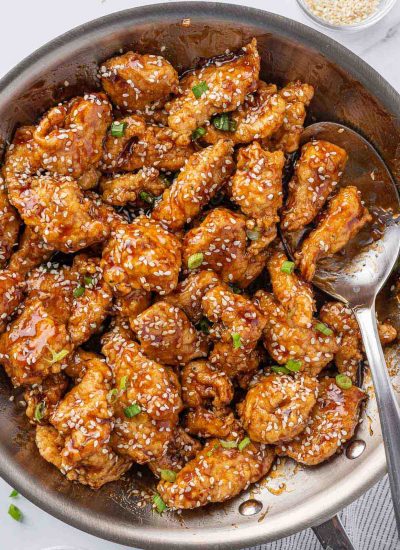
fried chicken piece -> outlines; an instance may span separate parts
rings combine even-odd
[[[162,178],[159,171],[152,167],[146,167],[135,173],[122,174],[103,178],[100,182],[100,187],[103,201],[110,205],[119,206],[123,206],[129,203],[141,205],[151,204],[155,198],[161,195],[167,187],[166,180]]]
[[[4,332],[7,324],[23,299],[23,294],[25,286],[22,277],[18,274],[8,269],[0,270],[0,333]]]
[[[243,434],[243,430],[240,423],[234,416],[232,411],[227,407],[220,409],[214,408],[210,410],[200,406],[194,409],[190,409],[185,416],[185,429],[192,435],[204,438],[212,438],[217,437],[225,440],[230,440],[242,438]]]
[[[110,285],[114,292],[120,295],[125,295],[134,290],[155,291],[162,295],[167,294],[174,290],[178,283],[178,278],[181,265],[181,244],[177,237],[166,231],[155,221],[142,216],[135,219],[131,224],[118,226],[113,235],[103,250],[101,264],[104,280]]]
[[[340,340],[335,334],[327,336],[318,331],[316,327],[320,322],[316,319],[312,320],[310,327],[293,324],[288,312],[270,293],[260,290],[255,295],[255,302],[259,310],[263,313],[266,323],[263,332],[263,343],[269,354],[278,364],[283,365],[292,359],[301,363],[300,371],[315,377],[333,358],[338,349],[338,344]]]
[[[319,140],[306,143],[301,150],[301,155],[295,166],[294,174],[289,184],[288,198],[282,213],[282,226],[285,231],[295,231],[303,228],[313,221],[338,183],[343,172],[348,158],[345,150],[327,141]]]
[[[159,494],[168,507],[175,509],[190,509],[200,507],[212,502],[222,502],[232,498],[244,490],[251,484],[259,480],[269,471],[275,456],[275,451],[272,447],[251,443],[241,451],[236,448],[227,449],[222,447],[218,439],[211,439],[206,442],[204,448],[178,473],[175,482],[160,481],[157,487]]]
[[[102,86],[115,105],[122,110],[133,112],[142,110],[153,104],[162,107],[169,95],[178,92],[178,74],[172,65],[162,56],[147,54],[143,55],[130,51],[122,55],[110,58],[100,66],[100,73]]]
[[[283,251],[278,249],[274,251],[268,259],[267,266],[270,277],[274,295],[288,313],[288,317],[294,325],[302,327],[310,328],[313,318],[313,314],[315,310],[315,302],[311,285],[299,278],[295,272],[289,273],[282,271],[283,265],[289,260]]]
[[[215,63],[207,64],[202,68],[189,73],[181,79],[179,86],[180,95],[167,103],[166,109],[169,113],[168,124],[172,129],[179,133],[188,135],[198,127],[203,125],[214,114],[236,110],[244,101],[247,95],[255,91],[257,87],[260,68],[260,61],[255,38],[249,44],[244,47],[229,61],[222,63]]]
[[[17,243],[20,225],[20,220],[17,211],[10,203],[4,181],[0,176],[0,267],[3,267],[11,255],[14,247]]]
[[[77,180],[79,186],[83,191],[94,189],[99,183],[101,176],[101,172],[93,167],[91,167],[83,173]]]
[[[229,291],[221,284],[207,291],[202,301],[202,306],[205,314],[214,324],[210,331],[210,336],[215,342],[214,347],[209,357],[211,363],[226,372],[231,378],[241,372],[248,372],[254,370],[258,367],[260,357],[256,349],[257,344],[267,321],[262,314],[248,298]]]
[[[77,281],[77,285],[74,290],[74,298],[70,317],[68,321],[68,332],[72,342],[75,346],[79,346],[90,338],[94,334],[99,331],[104,321],[111,310],[113,297],[111,289],[104,280],[99,258],[91,258],[84,254],[75,256],[73,263],[73,270],[76,275]]]
[[[159,301],[134,318],[131,323],[131,327],[139,341],[144,352],[147,356],[167,365],[183,365],[194,359],[207,356],[208,350],[208,344],[203,335],[196,330],[186,315],[181,309],[163,301]]]
[[[228,132],[216,129],[213,123],[206,127],[206,133],[203,137],[204,141],[211,144],[227,136],[236,144],[249,143],[256,139],[265,139],[278,130],[283,122],[286,105],[285,101],[277,91],[277,87],[272,84],[267,84],[260,81],[256,92],[247,96],[242,105],[239,106],[237,110],[232,112],[229,118],[230,124],[233,131]]]
[[[8,269],[18,274],[22,277],[29,273],[29,272],[43,263],[50,259],[54,251],[52,247],[45,243],[35,231],[34,227],[25,226],[24,231],[21,236],[18,248],[12,255],[9,262]]]
[[[333,378],[324,378],[320,383],[319,393],[317,402],[312,411],[307,426],[303,432],[289,443],[281,444],[277,449],[277,453],[281,456],[288,456],[299,462],[310,466],[319,464],[329,458],[348,440],[352,437],[359,419],[359,410],[361,402],[367,397],[362,390],[355,386],[345,390],[338,387]]]
[[[23,126],[16,130],[11,146],[6,150],[5,161],[2,171],[9,194],[11,186],[18,187],[23,184],[24,180],[37,172],[41,167],[41,156],[38,145],[33,140],[33,135],[36,129],[34,126]]]
[[[250,388],[243,402],[238,405],[238,411],[242,424],[252,441],[269,444],[275,444],[289,441],[302,432],[305,428],[312,409],[315,404],[318,393],[318,380],[300,373],[293,376],[289,375],[272,374],[264,377]]]
[[[40,151],[42,168],[54,174],[78,178],[91,168],[96,167],[101,158],[103,141],[106,135],[107,129],[112,120],[112,109],[106,95],[102,93],[91,93],[81,97],[75,97],[66,103],[58,105],[47,112],[34,131],[33,138]]]
[[[114,305],[114,310],[117,314],[124,318],[131,320],[131,321],[141,313],[147,309],[151,304],[151,293],[146,291],[138,290],[134,290],[125,295],[117,296]]]
[[[347,375],[354,381],[355,381],[359,365],[363,358],[362,339],[357,321],[351,309],[344,304],[339,302],[328,302],[321,307],[320,315],[320,319],[335,331],[341,337],[341,343],[339,348],[334,357],[338,371]],[[397,331],[390,323],[378,323],[378,331],[382,345],[386,345],[392,342],[397,336]]]
[[[35,423],[47,423],[58,404],[68,389],[68,378],[62,373],[58,373],[49,376],[43,380],[40,384],[35,384],[24,392],[24,399],[27,405],[25,413],[30,420]]]
[[[155,476],[159,479],[161,476],[161,470],[169,470],[175,473],[182,469],[187,462],[195,458],[196,454],[201,450],[202,446],[200,442],[188,435],[179,425],[175,431],[174,438],[169,443],[165,454],[157,460],[148,462],[147,465]]]
[[[276,133],[268,139],[266,145],[273,150],[280,150],[286,153],[292,153],[298,149],[306,115],[306,107],[308,107],[314,95],[314,88],[308,84],[298,81],[287,84],[279,93],[286,103],[286,110],[285,108],[283,123]]]
[[[185,140],[170,128],[147,124],[143,117],[132,115],[118,120],[124,129],[122,137],[116,137],[108,132],[104,145],[104,149],[101,166],[102,170],[106,172],[130,172],[145,167],[153,166],[159,169],[174,171],[179,170],[194,151],[193,146],[189,139]]]
[[[85,351],[81,348],[77,348],[74,353],[68,356],[68,362],[66,368],[63,370],[68,377],[72,378],[75,384],[80,382],[90,366],[93,358],[92,352]]]
[[[198,407],[204,404],[212,404],[214,408],[219,409],[228,404],[232,401],[234,394],[233,384],[225,372],[219,370],[214,366],[205,360],[191,361],[183,368],[181,373],[182,397],[184,404],[189,407]]]
[[[284,154],[280,151],[272,152],[264,151],[258,142],[253,143],[239,150],[236,171],[230,183],[233,201],[240,206],[241,210],[249,219],[246,224],[252,241],[248,250],[252,254],[256,255],[270,244],[275,238],[277,234],[276,224],[279,220],[278,211],[282,205],[282,173],[285,162]]]
[[[352,186],[348,186],[339,190],[337,194],[328,203],[327,209],[316,228],[304,240],[299,251],[295,253],[296,260],[303,278],[308,281],[312,280],[314,276],[317,262],[322,258],[330,257],[345,247],[348,242],[361,230],[363,226],[371,221],[372,217],[366,207],[363,206],[360,193],[356,187]]]
[[[178,307],[183,310],[192,322],[196,325],[202,319],[203,313],[201,303],[204,294],[210,289],[220,283],[218,276],[212,270],[202,270],[197,272],[192,273],[185,279],[179,283],[173,292],[164,297],[164,301]]]
[[[157,204],[152,213],[152,217],[173,231],[178,230],[198,216],[202,209],[213,198],[229,177],[233,169],[233,145],[231,141],[221,140],[214,145],[206,148],[192,155],[170,188],[166,189],[161,200]]]

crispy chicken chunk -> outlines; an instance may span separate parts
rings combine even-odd
[[[293,177],[289,184],[289,191],[288,198],[282,213],[282,226],[285,231],[295,231],[303,228],[313,221],[338,183],[345,167],[348,158],[345,150],[327,141],[318,140],[306,143],[302,148],[300,158],[296,163]]]
[[[164,364],[173,365],[183,365],[194,359],[207,356],[208,350],[208,343],[201,333],[197,332],[185,313],[181,309],[163,301],[159,301],[147,309],[132,320],[131,326],[137,337],[145,354],[150,357]]]
[[[201,450],[202,446],[200,442],[192,437],[184,431],[184,429],[178,426],[174,434],[174,438],[169,442],[166,453],[157,460],[149,461],[147,465],[155,476],[160,479],[161,475],[161,470],[169,470],[175,473],[182,469],[187,462],[195,458],[197,452]]]
[[[178,74],[171,64],[163,56],[147,54],[143,55],[130,51],[125,54],[108,59],[100,68],[101,83],[104,89],[115,105],[122,110],[132,112],[144,110],[147,106],[156,104],[158,108],[163,106],[169,95],[178,91]]]
[[[9,262],[8,269],[18,274],[22,277],[26,275],[32,270],[40,265],[50,259],[53,253],[53,248],[43,241],[38,234],[36,234],[33,227],[25,226],[25,228],[20,239],[18,248],[12,255]]]
[[[23,180],[40,170],[41,166],[41,154],[38,145],[33,139],[33,135],[35,131],[35,126],[23,126],[16,130],[12,144],[7,150],[5,157],[5,162],[2,171],[9,193],[11,187],[20,185],[18,182]]]
[[[180,95],[165,105],[169,113],[168,124],[174,131],[188,135],[198,127],[203,125],[214,114],[236,110],[244,101],[247,95],[255,91],[257,87],[260,67],[260,60],[258,52],[256,39],[244,47],[229,61],[222,63],[208,64],[204,67],[189,73],[181,79],[179,87]]]
[[[22,300],[25,286],[22,278],[19,274],[8,269],[0,270],[0,333],[3,333],[11,317],[18,307]]]
[[[243,402],[238,405],[238,411],[243,426],[253,441],[270,444],[275,444],[289,441],[304,430],[318,394],[318,381],[304,374],[289,375],[271,374],[263,378],[250,388]]]
[[[170,188],[165,191],[161,200],[157,204],[153,211],[152,216],[173,231],[178,230],[198,216],[201,210],[219,190],[230,175],[233,169],[233,161],[232,157],[233,149],[231,141],[220,140],[214,145],[206,148],[192,155]]]
[[[327,209],[316,228],[304,240],[299,251],[295,255],[301,274],[307,281],[311,281],[314,276],[317,262],[322,258],[329,257],[344,248],[349,241],[361,230],[364,225],[372,220],[372,217],[366,208],[362,205],[361,195],[357,188],[353,186],[348,186],[343,188],[329,201]]]
[[[189,363],[183,368],[181,373],[182,397],[184,404],[189,407],[198,407],[202,405],[211,403],[217,409],[229,404],[233,400],[234,389],[231,381],[225,372],[221,371],[204,359],[199,361],[193,361]]]
[[[14,247],[17,244],[20,225],[20,220],[17,212],[14,207],[10,203],[5,185],[3,180],[0,175],[0,267],[3,267],[11,255]]]
[[[227,407],[220,409],[212,408],[211,410],[201,406],[194,409],[190,409],[185,416],[185,428],[187,432],[198,437],[207,438],[212,438],[217,437],[223,439],[230,440],[237,439],[243,435],[243,430],[240,423],[235,417],[232,411]]]
[[[104,279],[118,295],[125,295],[134,290],[155,291],[162,295],[167,294],[174,290],[178,283],[178,277],[181,265],[181,243],[175,236],[165,230],[156,222],[145,217],[138,217],[131,224],[119,226],[103,251],[101,263]]]
[[[237,169],[231,181],[231,188],[232,198],[240,207],[242,211],[249,219],[246,224],[249,230],[248,234],[252,242],[248,252],[256,255],[273,241],[277,234],[276,224],[279,220],[278,211],[282,205],[282,173],[285,162],[284,154],[280,151],[272,152],[264,151],[257,141],[248,146],[240,149],[238,154]]]
[[[68,389],[68,378],[62,373],[58,373],[49,376],[43,380],[40,384],[35,384],[26,390],[24,394],[24,399],[27,405],[25,413],[32,422],[41,423],[48,423],[51,416],[60,401]]]
[[[174,482],[160,481],[157,488],[160,495],[168,507],[175,509],[189,509],[199,507],[212,502],[222,502],[228,500],[247,488],[250,484],[256,482],[268,472],[274,459],[275,453],[272,447],[252,443],[241,451],[236,448],[227,449],[222,447],[218,439],[210,439],[202,450],[179,472]]]
[[[324,378],[321,382],[317,402],[312,411],[307,426],[303,432],[290,442],[281,444],[277,449],[278,454],[288,456],[299,462],[310,466],[319,464],[332,456],[340,447],[344,443],[353,436],[359,417],[359,408],[366,395],[362,390],[355,386],[345,390],[338,387],[334,379]]]
[[[140,205],[153,204],[155,197],[161,196],[167,186],[166,179],[162,178],[159,171],[152,167],[142,168],[138,173],[130,173],[117,175],[103,178],[100,182],[100,187],[102,194],[102,199],[108,204],[116,206],[123,206],[129,203]]]
[[[125,295],[117,296],[113,308],[113,312],[122,317],[131,321],[138,315],[147,309],[151,304],[151,293],[146,291],[138,290],[134,290]]]

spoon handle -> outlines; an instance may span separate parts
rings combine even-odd
[[[369,308],[353,308],[360,327],[364,346],[372,375],[380,419],[382,434],[385,448],[388,471],[394,510],[396,519],[398,533],[400,536],[400,408],[393,391],[378,333],[375,309],[375,303]]]

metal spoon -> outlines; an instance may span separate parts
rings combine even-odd
[[[339,254],[319,262],[313,283],[323,291],[351,307],[358,321],[366,354],[372,374],[379,413],[398,532],[400,535],[400,408],[393,391],[378,334],[375,307],[376,296],[388,278],[397,260],[400,249],[400,202],[395,184],[384,162],[369,142],[356,132],[344,126],[329,122],[312,124],[304,130],[302,143],[315,139],[324,139],[344,148],[350,157],[340,185],[355,185],[360,189],[364,201],[374,219],[371,226],[361,233]],[[283,234],[288,252],[292,255],[303,234]]]

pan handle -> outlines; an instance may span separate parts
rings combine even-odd
[[[324,550],[356,550],[348,537],[344,528],[338,516],[334,516],[333,518],[319,525],[312,528],[321,545]]]

